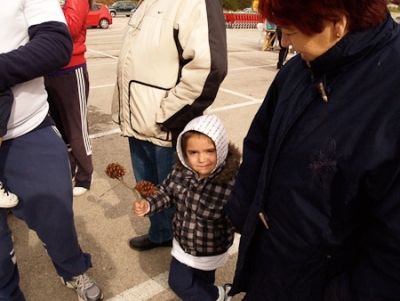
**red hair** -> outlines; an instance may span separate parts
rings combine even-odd
[[[348,21],[348,27],[349,31],[361,31],[378,25],[385,19],[387,12],[387,0],[260,0],[258,9],[262,16],[266,18],[269,22],[276,24],[281,27],[295,27],[305,34],[310,36],[322,32],[325,21],[337,22],[343,15],[347,17]]]

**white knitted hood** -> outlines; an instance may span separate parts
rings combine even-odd
[[[211,114],[198,117],[190,121],[185,127],[178,137],[176,150],[180,160],[185,167],[192,170],[185,157],[182,151],[181,143],[181,139],[183,134],[189,131],[196,131],[206,135],[211,138],[214,143],[216,147],[217,159],[217,164],[212,173],[220,166],[225,162],[227,156],[228,150],[228,143],[224,127],[219,119],[216,115]]]

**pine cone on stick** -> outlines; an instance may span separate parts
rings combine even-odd
[[[107,167],[105,171],[108,177],[113,178],[111,179],[116,179],[125,186],[133,192],[136,193],[136,192],[129,184],[125,182],[123,177],[124,177],[126,173],[126,169],[121,165],[118,163],[110,163]],[[112,187],[101,195],[102,196],[108,191],[114,188]]]
[[[113,179],[122,179],[125,174],[126,174],[126,170],[123,166],[118,163],[110,163],[107,167],[105,173],[106,171],[107,176]]]
[[[141,181],[140,181],[136,184],[135,189],[143,196],[154,196],[157,192],[157,187],[152,182],[143,180]]]
[[[136,191],[138,193],[143,196],[151,196],[155,195],[157,191],[157,187],[152,182],[143,180],[144,181],[139,181],[134,188],[133,188],[125,182],[123,178],[126,173],[126,169],[121,165],[118,163],[110,163],[107,167],[105,171],[105,172],[109,178],[115,179],[119,180],[122,184],[134,192]]]

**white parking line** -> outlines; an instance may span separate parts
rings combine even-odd
[[[104,55],[104,56],[112,58],[117,60],[118,58],[118,56],[116,56],[110,55],[106,53],[101,51],[97,51],[92,49],[87,49],[87,51],[88,51],[99,54]]]
[[[101,88],[114,87],[115,85],[115,83],[111,84],[101,85],[94,86],[91,86],[90,89],[96,89]]]
[[[248,99],[253,101],[258,102],[262,101],[262,99],[258,99],[248,95],[244,94],[231,90],[223,88],[220,88],[220,90],[226,93],[232,94],[233,95],[238,96],[242,98]],[[227,106],[225,107],[229,107],[231,106]],[[246,104],[245,102],[244,104]]]
[[[242,98],[250,99],[251,101],[230,105],[220,107],[212,109],[210,109],[206,112],[211,113],[212,113],[230,110],[236,109],[240,107],[252,105],[261,103],[264,99],[259,99],[246,95],[238,93],[237,92],[226,89],[222,89],[220,89],[225,91],[223,92],[234,94],[234,95],[244,97]],[[98,138],[119,133],[120,133],[120,129],[116,127],[116,129],[89,135],[89,138],[92,139]]]
[[[237,109],[237,108],[252,105],[261,103],[264,99],[259,99],[243,94],[227,89],[221,88],[220,90],[226,93],[227,93],[247,99],[251,100],[250,101],[231,105],[224,106],[207,110],[209,112],[207,113],[212,113],[230,110]],[[90,135],[89,137],[92,139],[98,138],[119,133],[121,129],[117,128],[115,129]],[[103,88],[106,87],[114,86],[114,84],[107,84],[109,85],[104,85],[94,86],[89,89]]]
[[[144,301],[149,299],[167,289],[168,289],[168,276],[169,272],[167,271],[158,275],[152,279],[150,279],[134,287],[133,287],[110,299],[107,301]]]
[[[89,135],[90,138],[93,139],[102,137],[114,134],[119,133],[121,132],[119,128],[117,128],[112,130],[111,130],[103,132],[102,132],[95,134]]]

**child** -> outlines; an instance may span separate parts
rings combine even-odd
[[[3,137],[7,131],[7,125],[10,115],[14,96],[10,88],[0,93],[0,147],[3,141]],[[2,182],[0,182],[0,208],[10,208],[15,207],[18,203],[18,199],[16,195],[8,191],[4,186]]]
[[[177,144],[177,159],[173,170],[158,188],[154,196],[139,200],[133,204],[133,210],[137,216],[151,215],[171,206],[176,206],[176,211],[173,218],[173,226],[174,234],[172,250],[172,259],[169,277],[169,284],[172,290],[183,300],[222,301],[232,299],[227,295],[231,285],[219,286],[214,286],[216,268],[224,265],[228,257],[228,249],[233,244],[234,231],[230,222],[224,212],[224,207],[235,180],[241,157],[239,150],[232,144],[228,143],[223,125],[215,115],[204,115],[189,122],[178,137]]]

